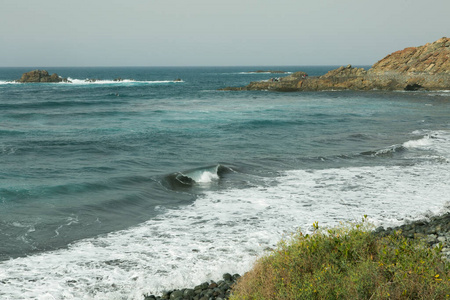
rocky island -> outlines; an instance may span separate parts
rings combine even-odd
[[[432,43],[417,47],[410,47],[390,54],[376,63],[368,70],[361,68],[355,68],[350,65],[340,67],[330,71],[324,75],[316,77],[309,77],[303,72],[297,72],[285,77],[280,78],[276,81],[264,81],[252,82],[244,87],[229,87],[221,89],[238,91],[249,90],[264,90],[285,92],[302,91],[347,90],[367,91],[372,90],[385,90],[389,91],[400,90],[445,90],[450,89],[450,38],[444,37]]]
[[[63,78],[54,73],[51,75],[45,70],[35,70],[28,72],[24,73],[20,79],[16,80],[16,82],[23,83],[52,83],[65,82],[69,82],[67,78]]]

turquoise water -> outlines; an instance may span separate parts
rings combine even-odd
[[[273,246],[283,233],[318,220],[327,224],[355,218],[367,213],[375,223],[383,224],[423,217],[423,213],[438,213],[448,208],[448,162],[450,150],[450,95],[449,91],[431,92],[346,92],[286,93],[217,91],[221,87],[238,86],[280,75],[251,73],[263,67],[131,68],[49,68],[48,71],[70,79],[72,83],[46,84],[17,84],[9,82],[32,68],[0,68],[0,230],[0,297],[11,299],[29,289],[46,300],[45,287],[54,286],[53,298],[62,299],[65,292],[77,299],[82,293],[98,299],[106,295],[112,299],[139,298],[139,293],[190,283],[192,269],[199,279],[220,275],[224,265],[240,273],[246,264],[227,265],[221,262],[212,268],[210,255],[219,253],[225,257],[239,257],[247,264],[266,247]],[[132,242],[146,248],[129,255],[136,260],[120,258],[102,263],[102,258],[126,252],[121,246]],[[40,274],[35,261],[53,255],[59,258],[58,266],[65,269],[49,275],[43,271],[54,268],[49,261]],[[270,67],[291,72],[302,70],[315,77],[335,67],[320,67]],[[101,275],[89,280],[75,266],[90,266],[94,264]],[[136,280],[128,281],[140,266],[154,270],[153,285],[144,280],[152,271],[144,271]],[[22,280],[10,275],[12,270],[30,274]],[[237,234],[242,237],[231,251],[227,245]],[[28,282],[34,278],[46,278],[32,289]],[[61,272],[79,278],[60,280]],[[96,78],[97,82],[85,82],[85,78]],[[127,79],[121,82],[113,82],[116,77]],[[92,253],[89,259],[79,253]],[[205,237],[197,241],[192,235]],[[78,283],[71,287],[71,279]]]

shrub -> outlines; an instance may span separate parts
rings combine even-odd
[[[245,274],[233,288],[232,300],[243,299],[390,299],[450,299],[450,264],[441,258],[440,248],[431,249],[423,241],[416,239],[407,239],[398,232],[385,237],[375,236],[365,218],[359,223],[346,224],[330,229],[320,229],[317,223],[313,223],[314,233],[310,234],[295,233],[289,240],[282,240],[275,251],[257,260],[252,270]]]

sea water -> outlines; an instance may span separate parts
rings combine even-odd
[[[167,289],[191,287],[207,280],[218,280],[224,272],[244,274],[257,258],[274,247],[280,239],[299,229],[308,233],[316,220],[322,226],[332,226],[342,222],[360,220],[364,214],[376,225],[389,226],[446,212],[450,210],[450,91],[388,92],[379,91],[361,92],[339,91],[284,93],[261,91],[230,92],[217,90],[227,86],[241,86],[255,80],[268,80],[282,75],[255,72],[263,67],[146,68],[48,68],[72,82],[21,84],[10,82],[33,68],[0,68],[0,299],[142,299],[145,293],[158,293]],[[321,75],[334,67],[271,67],[289,72],[304,71],[311,76]]]

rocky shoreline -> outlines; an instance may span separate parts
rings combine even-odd
[[[228,273],[225,273],[222,280],[215,282],[216,281],[205,282],[192,288],[178,289],[173,290],[164,292],[161,296],[148,295],[144,296],[144,300],[212,300],[221,300],[228,299],[231,293],[231,288],[234,283],[240,278],[239,274],[232,275]]]
[[[434,216],[426,220],[419,220],[396,227],[392,228],[387,228],[379,227],[373,232],[381,236],[385,236],[400,230],[401,234],[407,238],[417,238],[422,239],[431,247],[442,247],[441,252],[444,258],[450,262],[450,212],[439,216]]]
[[[368,70],[353,67],[349,65],[332,70],[323,76],[313,77],[304,76],[304,72],[298,72],[288,76],[280,78],[276,81],[263,81],[253,82],[243,87],[227,87],[220,90],[237,91],[262,90],[283,92],[306,91],[347,90],[365,91],[374,90],[385,90],[389,91],[402,90],[410,91],[423,90],[450,90],[450,38],[444,37],[434,42],[418,47],[410,47],[390,54],[376,63]]]
[[[416,238],[423,239],[431,247],[442,247],[441,251],[443,258],[450,262],[450,212],[439,216],[434,216],[426,220],[420,220],[409,222],[399,226],[386,228],[380,227],[374,230],[374,234],[383,237],[395,232],[400,231],[402,235],[408,238]],[[206,282],[192,288],[177,289],[164,292],[161,296],[149,295],[144,296],[144,300],[222,300],[229,299],[232,289],[233,284],[240,278],[239,274],[232,275],[227,273],[223,275],[223,280]]]

